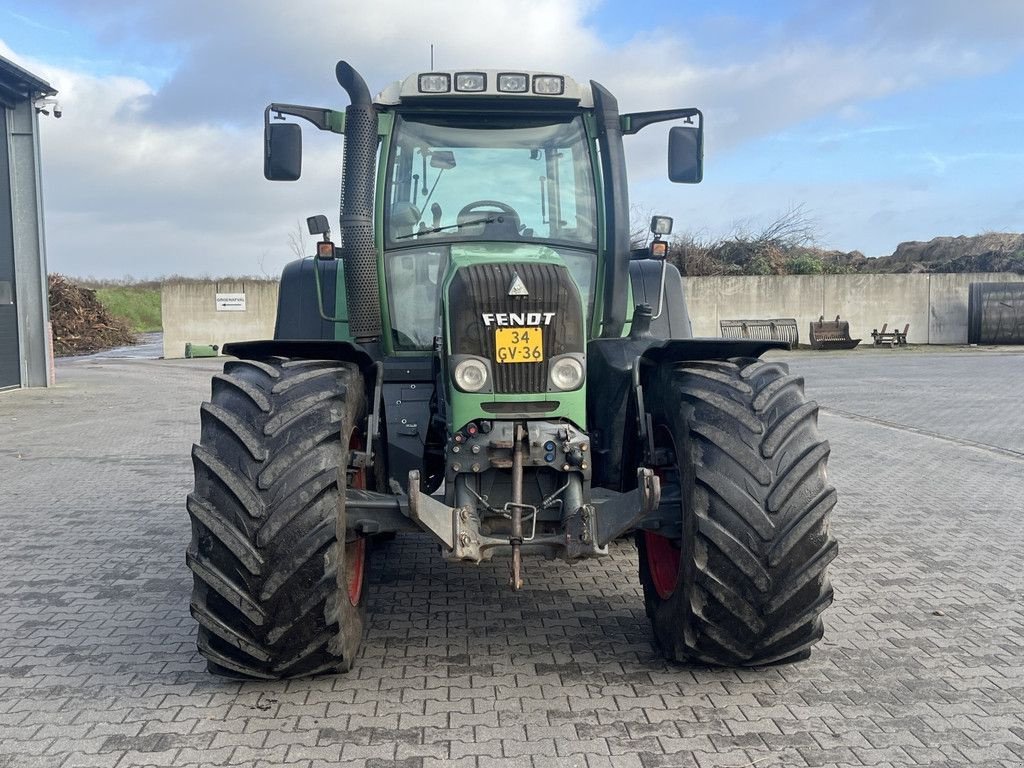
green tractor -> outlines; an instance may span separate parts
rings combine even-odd
[[[829,445],[817,436],[817,405],[804,399],[802,379],[760,355],[789,345],[770,341],[692,338],[679,271],[665,260],[669,218],[653,217],[651,243],[631,250],[623,136],[669,120],[668,175],[673,182],[696,183],[702,178],[703,116],[693,108],[620,114],[615,97],[600,84],[544,72],[473,70],[415,74],[372,97],[363,78],[346,62],[337,63],[336,77],[352,103],[345,111],[272,103],[265,112],[265,176],[294,181],[301,173],[301,130],[286,114],[344,136],[340,220],[336,245],[324,215],[308,219],[310,233],[321,236],[315,256],[290,263],[283,271],[274,339],[226,344],[227,362],[201,409],[202,435],[193,452],[196,486],[187,499],[193,534],[186,561],[195,575],[191,611],[198,623],[198,647],[215,674],[270,679],[349,670],[364,636],[368,564],[378,540],[406,532],[428,532],[445,560],[476,564],[496,556],[510,560],[510,589],[523,585],[525,555],[572,560],[607,556],[614,540],[633,536],[652,634],[668,659],[732,667],[803,659],[823,634],[821,615],[833,598],[826,568],[838,551],[828,525],[836,497],[825,476]]]

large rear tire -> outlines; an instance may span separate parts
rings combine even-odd
[[[647,531],[638,534],[640,573],[647,611],[658,643],[669,659],[725,666],[751,666],[804,659],[823,634],[821,615],[834,597],[826,567],[839,551],[829,532],[829,515],[837,498],[825,475],[829,445],[817,435],[817,405],[804,399],[802,378],[790,375],[786,364],[743,359],[734,361],[675,364],[660,370],[644,394],[652,420],[656,445],[667,460],[660,470],[665,487],[677,482],[682,499],[682,535],[669,538]]]
[[[360,646],[365,622],[363,581],[367,549],[367,539],[345,531],[345,487],[365,487],[365,472],[348,470],[350,449],[363,447],[366,400],[362,376],[356,366],[341,362],[274,359],[269,361],[230,361],[213,380],[211,402],[203,403],[201,441],[192,451],[196,487],[186,500],[192,523],[192,540],[185,557],[195,579],[190,611],[198,623],[197,645],[212,672],[242,678],[273,679],[349,670]]]

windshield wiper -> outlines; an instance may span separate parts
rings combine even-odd
[[[496,221],[496,217],[490,217],[443,226],[424,229],[410,234],[399,236],[392,239],[397,240],[406,239],[427,234],[432,234],[451,229],[458,229],[467,226],[492,223]]]

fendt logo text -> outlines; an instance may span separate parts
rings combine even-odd
[[[555,312],[531,312],[527,313],[482,313],[482,318],[485,326],[494,326],[533,327],[543,325],[550,325],[556,314]]]

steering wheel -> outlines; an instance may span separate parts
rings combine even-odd
[[[493,200],[477,200],[466,205],[458,212],[456,222],[461,224],[483,218],[491,218],[487,214],[499,213],[504,214],[508,219],[504,222],[494,222],[483,226],[490,228],[509,229],[509,231],[518,234],[521,228],[520,218],[516,210],[506,203]]]

